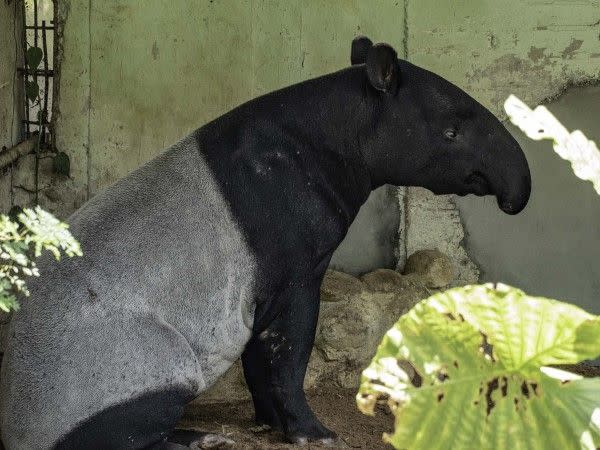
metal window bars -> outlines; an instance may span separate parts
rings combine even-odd
[[[55,28],[53,19],[47,21],[40,18],[39,0],[32,0],[27,6],[26,1],[22,1],[22,16],[24,23],[22,30],[23,58],[24,66],[16,68],[22,77],[24,92],[24,105],[23,134],[26,139],[30,138],[35,131],[39,132],[39,140],[42,149],[51,143],[49,134],[52,88],[52,81],[54,74],[52,57],[49,53],[49,41],[53,42]],[[35,57],[36,53],[41,55],[41,61]],[[39,88],[43,84],[43,89]]]

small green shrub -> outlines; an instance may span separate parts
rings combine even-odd
[[[26,209],[17,216],[17,220],[12,220],[6,215],[0,215],[0,309],[6,312],[19,309],[17,295],[29,295],[25,280],[26,276],[39,276],[39,272],[34,259],[40,256],[43,250],[50,251],[58,261],[61,256],[61,252],[71,257],[82,254],[79,244],[68,231],[68,225],[61,222],[52,215],[39,207],[32,209]]]
[[[395,416],[395,432],[383,438],[398,449],[508,449],[597,449],[600,445],[600,378],[588,378],[547,366],[575,363],[600,356],[600,318],[571,305],[553,300],[531,297],[510,286],[488,284],[458,288],[434,295],[415,306],[388,331],[368,368],[363,372],[356,404],[362,412],[372,415],[377,402],[386,401]]]

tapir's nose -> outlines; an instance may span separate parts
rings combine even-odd
[[[508,214],[513,215],[517,214],[523,210],[529,201],[531,190],[531,176],[528,163],[518,143],[512,153],[514,160],[509,160],[505,167],[507,171],[504,175],[504,186],[498,191],[497,196],[498,204],[501,210]]]

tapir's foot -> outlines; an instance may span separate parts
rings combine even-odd
[[[301,387],[289,389],[281,388],[271,390],[274,404],[279,406],[276,409],[282,431],[288,441],[297,445],[305,445],[309,443],[317,443],[324,446],[334,446],[337,442],[337,434],[325,427],[317,418],[307,403],[304,391]]]
[[[169,439],[169,443],[176,445],[183,445],[185,449],[197,450],[208,449],[229,449],[233,447],[235,443],[232,439],[220,434],[194,431],[195,430],[188,430],[176,429]],[[174,447],[173,450],[177,450]]]
[[[268,431],[283,431],[283,427],[277,415],[274,410],[265,410],[261,411],[256,409],[255,423],[258,425],[255,428],[255,432]]]
[[[331,447],[338,446],[339,441],[336,434],[322,425],[317,421],[306,426],[300,429],[290,430],[285,434],[288,441],[297,445],[302,446],[308,445],[310,443],[316,443],[322,446]]]

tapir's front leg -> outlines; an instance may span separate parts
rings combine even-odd
[[[279,420],[270,391],[268,363],[268,356],[263,349],[265,346],[264,340],[256,333],[248,343],[242,356],[242,361],[245,379],[252,396],[255,412],[255,420],[258,425],[268,425],[271,429],[278,430],[282,430],[282,426]]]
[[[265,423],[284,432],[289,441],[301,444],[310,441],[321,441],[325,443],[333,443],[336,435],[320,423],[308,405],[304,394],[303,383],[314,340],[319,308],[319,292],[322,276],[313,281],[299,286],[293,286],[284,291],[278,300],[283,307],[281,311],[265,330],[253,337],[243,356],[244,372],[253,397],[258,421]]]

